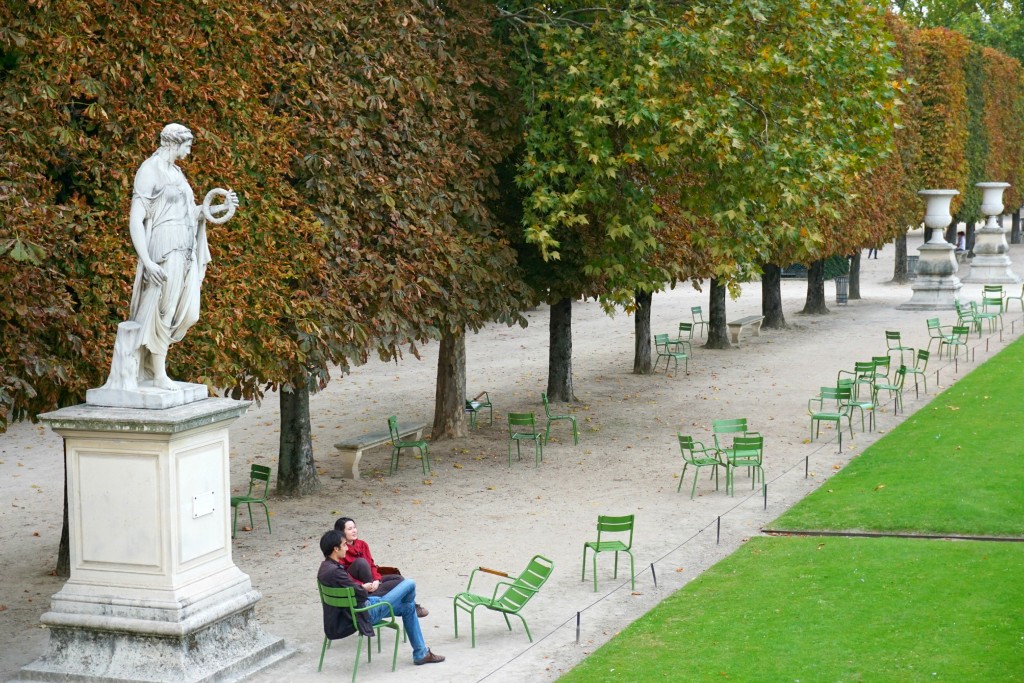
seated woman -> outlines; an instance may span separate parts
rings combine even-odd
[[[341,517],[335,523],[334,528],[342,533],[348,545],[346,553],[341,563],[351,574],[356,579],[365,584],[368,592],[374,596],[383,596],[405,579],[400,573],[382,575],[372,557],[368,544],[358,538],[358,532],[353,518]],[[416,603],[416,613],[419,618],[425,617],[430,613],[421,605]]]

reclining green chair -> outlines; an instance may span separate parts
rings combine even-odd
[[[533,640],[527,624],[520,612],[547,581],[553,569],[553,562],[547,558],[536,554],[519,576],[512,580],[499,581],[495,586],[490,596],[476,594],[471,592],[474,579],[479,572],[512,579],[509,573],[482,567],[472,570],[466,590],[457,594],[454,599],[455,638],[458,638],[458,613],[460,609],[469,613],[471,620],[471,647],[475,647],[475,609],[482,607],[502,614],[510,631],[512,628],[508,618],[510,614],[520,618],[530,642]]]

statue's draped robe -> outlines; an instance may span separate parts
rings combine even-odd
[[[200,309],[200,291],[206,268],[211,258],[206,238],[205,220],[197,210],[192,189],[182,172],[174,165],[154,154],[141,165],[135,177],[133,202],[142,202],[145,209],[145,239],[149,256],[165,271],[166,279],[162,285],[147,281],[141,261],[137,266],[129,319],[140,324],[140,379],[152,379],[149,354],[166,356],[170,344],[180,341],[192,325],[198,321]]]

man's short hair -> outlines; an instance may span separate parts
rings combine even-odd
[[[344,537],[340,531],[334,530],[330,530],[323,535],[320,540],[320,547],[325,558],[330,556],[335,548],[340,546]]]

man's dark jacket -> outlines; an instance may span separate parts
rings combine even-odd
[[[323,561],[318,572],[318,581],[327,587],[349,587],[354,588],[357,599],[357,607],[364,607],[368,593],[363,586],[352,578],[345,569],[337,562],[329,558]],[[333,640],[343,638],[353,634],[355,630],[349,610],[328,605],[323,603],[324,632],[327,637]],[[356,614],[361,634],[371,637],[375,634],[371,620],[366,612]]]

